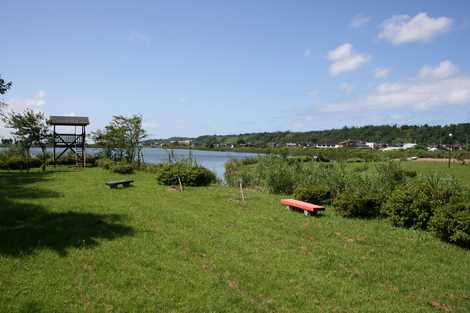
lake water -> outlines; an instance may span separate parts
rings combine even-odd
[[[215,151],[191,150],[192,156],[198,164],[203,166],[213,171],[219,178],[223,178],[224,174],[224,164],[228,161],[234,159],[238,160],[257,156],[259,154],[251,153]],[[158,148],[144,148],[144,159],[146,163],[159,163],[168,162],[168,156],[169,150]],[[174,149],[173,152],[177,159],[181,159],[188,158],[189,154],[189,150],[183,149]]]
[[[219,178],[223,178],[224,174],[224,164],[228,161],[234,159],[238,160],[258,156],[258,154],[252,153],[246,153],[236,152],[192,150],[192,155],[198,164],[203,166],[215,172]],[[158,148],[144,148],[143,152],[145,163],[159,163],[168,162],[169,156],[168,158],[169,150]],[[173,149],[174,156],[178,159],[188,158],[189,154],[189,150],[185,149]],[[99,149],[95,148],[88,148],[86,152],[91,154],[99,152]],[[39,148],[33,148],[32,153],[36,154],[41,152]],[[48,148],[48,152],[52,152],[52,148]],[[0,150],[5,149],[0,147]]]

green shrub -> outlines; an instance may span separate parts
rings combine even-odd
[[[427,228],[428,223],[433,213],[434,205],[426,187],[421,183],[412,182],[393,191],[385,206],[385,211],[393,225],[403,227],[411,227],[424,229]]]
[[[385,212],[389,217],[393,225],[403,227],[410,227],[423,229],[427,228],[430,220],[434,213],[439,207],[444,206],[453,200],[458,198],[462,194],[462,190],[454,179],[450,177],[440,177],[436,175],[430,175],[417,180],[410,181],[394,190],[390,196],[385,206]]]
[[[111,169],[114,163],[112,160],[105,158],[99,158],[97,162],[97,166],[106,169]]]
[[[115,164],[111,167],[112,172],[122,174],[131,174],[134,172],[134,168],[129,164],[124,162],[120,162]]]
[[[285,159],[277,157],[269,157],[263,159],[263,161],[258,164],[259,175],[263,181],[266,188],[269,192],[277,194],[289,194],[293,193],[294,188],[296,184],[297,175],[296,174],[300,172],[300,163],[291,164]]]
[[[20,155],[8,155],[4,160],[3,164],[4,168],[4,169],[15,170],[22,169],[26,169],[27,167],[27,165],[24,157]]]
[[[154,173],[159,173],[159,172],[164,165],[165,164],[158,163],[160,164],[145,164],[141,165],[140,170],[145,171],[143,172],[151,173],[156,174]]]
[[[399,162],[393,161],[388,161],[390,162],[383,163],[376,165],[376,171],[379,177],[380,182],[379,183],[383,185],[389,192],[393,191],[397,186],[402,184],[406,182],[407,178],[415,177],[417,175],[416,171],[410,170],[406,170],[402,168]]]
[[[256,175],[256,166],[252,165],[257,163],[248,162],[248,164],[245,164],[244,160],[232,160],[225,163],[225,171],[224,175],[225,181],[229,186],[238,186],[241,179],[243,186],[248,187],[252,187],[260,184]]]
[[[430,228],[435,232],[437,236],[446,241],[451,242],[466,247],[470,247],[470,202],[461,202],[442,206],[436,210],[430,222]]]
[[[250,158],[245,158],[240,160],[239,162],[243,165],[250,165],[258,163],[258,158],[256,157],[248,157]]]
[[[188,164],[184,162],[178,162],[180,163],[165,164],[158,170],[156,178],[159,183],[165,185],[178,185],[179,183],[178,178],[180,178],[182,184],[186,186],[206,186],[216,181],[216,177],[214,173],[205,168],[201,166],[194,165]]]
[[[336,211],[341,215],[345,217],[353,217],[368,218],[380,216],[381,206],[383,199],[379,196],[369,193],[365,192],[365,193],[352,190],[348,189],[343,192],[335,199],[334,204]]]
[[[358,163],[365,162],[365,160],[361,158],[350,158],[346,160],[346,162],[351,163]]]
[[[27,169],[28,167],[28,163],[26,159],[22,155],[18,154],[6,154],[1,157],[0,165],[0,169],[15,170],[20,170]],[[41,166],[42,165],[42,161],[37,157],[36,156],[32,156],[29,161],[29,168],[36,168]]]
[[[294,191],[294,198],[298,200],[305,201],[310,203],[319,204],[325,204],[329,202],[331,198],[331,193],[326,186],[322,186],[315,185],[313,186],[297,186]]]
[[[339,214],[345,217],[350,217],[369,218],[381,216],[381,210],[382,204],[387,197],[388,193],[379,182],[377,176],[364,173],[358,174],[349,173],[343,180],[344,188],[334,200],[333,204]]]

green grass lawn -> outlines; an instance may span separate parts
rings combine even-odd
[[[320,219],[289,211],[279,205],[280,196],[251,191],[247,193],[248,200],[241,204],[237,190],[220,186],[187,189],[182,193],[169,191],[166,187],[157,185],[153,175],[142,173],[130,175],[135,181],[134,188],[110,190],[104,184],[107,180],[124,177],[96,168],[80,171],[64,169],[45,173],[0,172],[0,312],[441,312],[470,312],[470,251],[440,241],[427,232],[394,228],[385,221],[348,219],[340,217],[329,207]],[[455,172],[470,183],[470,166]],[[432,166],[414,163],[405,166]]]

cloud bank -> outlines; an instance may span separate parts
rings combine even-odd
[[[319,111],[328,112],[381,111],[398,109],[406,112],[412,110],[417,111],[430,110],[439,107],[448,107],[466,105],[470,105],[470,76],[459,74],[457,67],[447,60],[445,60],[435,67],[426,66],[420,69],[416,78],[395,82],[386,82],[378,85],[365,96],[344,101],[340,101],[322,106]]]

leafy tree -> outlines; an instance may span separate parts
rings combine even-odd
[[[22,113],[11,112],[2,114],[2,119],[7,128],[11,128],[14,129],[14,135],[18,140],[20,147],[24,154],[28,168],[30,167],[31,153],[31,148],[34,144],[40,146],[42,151],[42,169],[45,170],[46,164],[46,146],[50,133],[48,125],[47,126],[45,115],[41,112],[35,112],[31,109],[27,109]]]
[[[114,116],[112,122],[103,130],[99,130],[93,134],[97,144],[103,148],[106,156],[115,160],[122,161],[126,161],[127,163],[140,165],[143,161],[143,155],[142,151],[143,147],[142,142],[147,136],[145,131],[142,127],[142,117],[137,115],[129,117],[118,115],[119,116]]]
[[[0,77],[0,96],[5,94],[11,87],[12,86],[12,82],[5,81],[5,80]],[[1,101],[0,102],[0,109],[6,105],[6,104]]]

